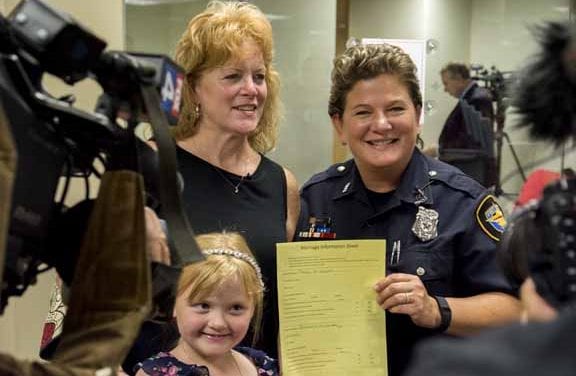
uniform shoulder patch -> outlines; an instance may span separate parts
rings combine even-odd
[[[506,227],[506,220],[503,213],[503,210],[492,195],[487,195],[478,205],[476,209],[476,220],[480,227],[488,236],[496,241],[499,241]]]

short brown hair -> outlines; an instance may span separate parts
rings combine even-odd
[[[470,77],[470,71],[467,65],[460,63],[456,63],[452,62],[447,64],[441,69],[441,74],[447,73],[448,74],[453,78],[469,79]]]
[[[408,54],[398,47],[386,44],[380,45],[357,45],[349,48],[341,55],[335,58],[333,63],[332,78],[328,112],[331,117],[335,115],[342,116],[345,108],[347,95],[358,81],[374,78],[382,74],[396,75],[407,88],[412,101],[418,112],[422,106],[422,97],[417,76],[417,68]]]

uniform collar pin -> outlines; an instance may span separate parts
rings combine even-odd
[[[424,190],[420,188],[417,188],[416,191],[414,204],[418,206],[426,202],[428,199],[424,192]]]
[[[343,188],[342,191],[342,193],[344,193],[348,192],[349,188],[350,188],[351,182],[347,182]]]
[[[428,197],[425,193],[425,189],[432,184],[433,180],[434,179],[431,179],[423,186],[415,189],[415,199],[414,204],[418,206],[421,205],[427,201],[428,201]],[[434,172],[435,174],[435,171],[431,171],[428,173]]]

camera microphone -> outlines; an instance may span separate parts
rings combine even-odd
[[[160,96],[160,105],[170,125],[176,125],[180,114],[182,89],[185,76],[183,69],[168,57],[161,55],[138,53],[127,53],[119,51],[106,51],[101,56],[98,62],[93,69],[93,73],[108,95],[112,95],[127,103],[140,98],[139,86],[143,81],[155,87]],[[141,120],[148,121],[147,113],[141,113]],[[139,103],[138,108],[144,109],[143,103]]]

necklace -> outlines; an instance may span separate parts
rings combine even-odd
[[[233,189],[234,194],[238,194],[239,193],[239,189],[242,184],[246,178],[247,176],[248,178],[249,174],[243,175],[241,176],[239,181],[237,182],[239,183],[234,184],[230,178],[225,175],[218,167],[214,166],[213,165],[214,168],[226,183],[230,185]]]
[[[181,147],[185,150],[199,158],[205,160],[220,176],[226,183],[232,187],[234,194],[238,194],[240,187],[244,182],[250,175],[250,160],[254,158],[250,156],[244,160],[243,170],[244,174],[240,176],[240,180],[236,183],[226,174],[227,170],[221,168],[216,164],[217,160],[213,160],[210,158],[205,158],[201,156],[208,156],[211,154],[203,153],[203,149],[196,145],[195,139],[191,139],[189,144],[181,142],[179,145]],[[234,174],[232,175],[239,176]]]

